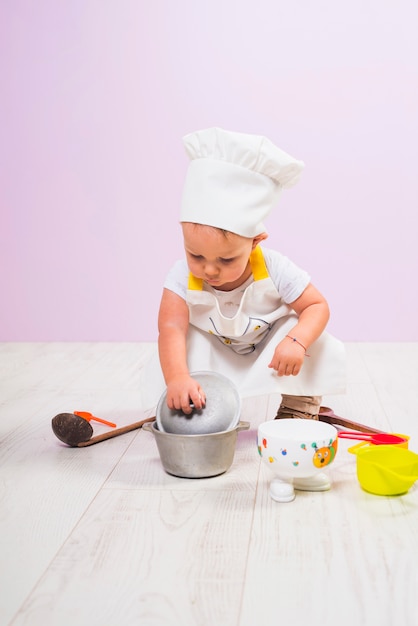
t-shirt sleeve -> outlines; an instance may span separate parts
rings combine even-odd
[[[311,277],[306,271],[300,268],[288,258],[276,251],[263,248],[263,252],[268,271],[281,297],[286,304],[294,302],[304,291],[310,282]]]
[[[186,300],[188,280],[189,272],[187,264],[185,260],[179,260],[174,264],[170,270],[167,275],[163,287],[175,293],[185,300]]]

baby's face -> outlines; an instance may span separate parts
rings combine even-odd
[[[182,223],[185,249],[189,269],[194,276],[202,279],[214,288],[227,291],[234,289],[244,283],[251,274],[249,259],[253,246],[253,239],[244,237],[231,233],[226,233],[218,229],[203,225],[188,223]]]

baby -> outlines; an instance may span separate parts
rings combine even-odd
[[[190,402],[199,410],[205,403],[205,391],[191,375],[192,371],[212,371],[222,373],[234,382],[242,397],[281,393],[282,399],[276,417],[318,418],[322,394],[342,393],[345,388],[345,353],[343,344],[325,331],[329,316],[328,302],[311,282],[308,274],[279,252],[260,246],[268,237],[263,221],[276,205],[281,191],[297,183],[304,165],[263,137],[210,128],[187,135],[183,140],[190,160],[184,188],[180,218],[186,257],[175,264],[166,278],[159,313],[159,356],[147,370],[144,388],[145,404],[153,408],[166,387],[169,408],[191,413]]]

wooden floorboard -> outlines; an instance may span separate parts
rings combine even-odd
[[[153,434],[141,430],[83,449],[70,449],[54,437],[50,419],[59,412],[87,410],[123,425],[142,419],[139,372],[155,346],[151,344],[76,343],[28,344],[0,344],[0,625],[5,626],[131,626],[246,626],[308,623],[312,626],[348,625],[417,626],[418,610],[415,595],[418,584],[418,484],[401,497],[377,497],[362,491],[356,478],[356,457],[347,450],[354,443],[341,440],[338,454],[329,471],[334,486],[325,493],[298,492],[292,504],[278,504],[269,497],[270,469],[261,464],[256,447],[257,424],[273,417],[281,396],[244,400],[241,419],[252,422],[249,430],[238,433],[234,462],[229,471],[215,478],[195,480],[176,478],[163,471]],[[325,397],[323,402],[345,417],[411,436],[409,448],[418,452],[418,387],[416,383],[418,344],[351,344],[347,344],[348,382],[346,395]],[[95,435],[107,429],[95,424]]]

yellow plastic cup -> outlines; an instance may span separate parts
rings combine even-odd
[[[357,455],[357,477],[362,488],[367,492],[378,495],[401,495],[407,492],[418,479],[418,455],[400,444],[393,445],[354,446],[349,451]]]

